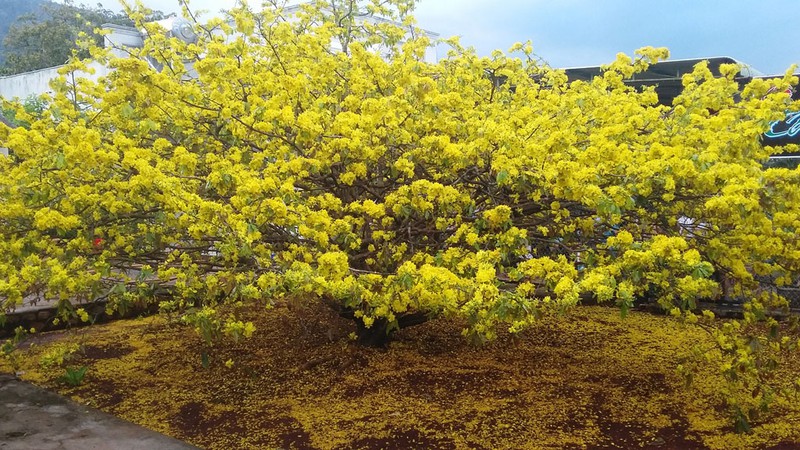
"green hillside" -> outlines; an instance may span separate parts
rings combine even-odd
[[[45,0],[2,0],[0,3],[0,65],[5,61],[5,53],[2,46],[2,40],[6,35],[10,26],[15,22],[18,17],[39,11]]]

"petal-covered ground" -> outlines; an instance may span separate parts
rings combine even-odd
[[[21,351],[26,353],[22,377],[147,427],[206,448],[391,449],[652,448],[656,449],[731,448],[800,448],[800,401],[777,403],[768,417],[746,436],[734,433],[719,393],[720,378],[711,370],[697,378],[689,389],[674,370],[696,344],[709,340],[707,332],[658,316],[634,312],[622,320],[615,309],[582,306],[563,318],[553,318],[517,337],[503,336],[496,342],[480,347],[471,346],[460,336],[460,323],[442,320],[402,331],[387,350],[358,347],[349,338],[350,326],[325,311],[310,307],[285,305],[251,314],[259,329],[253,338],[237,343],[223,343],[209,349],[191,329],[161,317],[122,321],[73,331],[38,335]],[[82,385],[70,388],[57,379],[65,373],[62,366],[41,367],[40,357],[67,343],[81,346],[65,364],[69,367],[89,366]],[[782,376],[797,377],[800,365],[796,359],[785,362]]]

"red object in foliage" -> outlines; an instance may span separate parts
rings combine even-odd
[[[98,237],[93,240],[93,246],[96,250],[100,250],[102,248],[104,240],[103,239]]]

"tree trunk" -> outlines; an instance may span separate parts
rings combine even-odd
[[[422,312],[416,312],[408,313],[397,316],[397,327],[390,330],[388,321],[384,319],[376,319],[373,323],[371,327],[367,328],[361,318],[355,316],[355,310],[344,307],[342,304],[327,296],[322,296],[323,303],[332,308],[339,316],[353,321],[356,326],[356,330],[357,342],[361,345],[372,347],[386,347],[395,331],[424,323],[432,317],[427,314]]]
[[[388,322],[384,319],[379,319],[375,320],[371,327],[367,328],[364,324],[363,320],[352,315],[352,319],[356,324],[358,340],[359,344],[371,347],[386,347],[390,341],[394,332],[398,331],[402,329],[422,324],[430,320],[430,316],[421,312],[414,312],[401,315],[397,317],[397,327],[390,330]]]
[[[360,318],[353,318],[354,322],[356,326],[357,344],[369,347],[384,348],[388,345],[392,333],[387,328],[388,324],[385,319],[376,320],[368,329]]]

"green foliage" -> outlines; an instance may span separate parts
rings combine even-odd
[[[1,44],[11,25],[20,17],[33,13],[41,8],[45,0],[5,0],[0,3],[0,65],[2,65],[5,59]]]
[[[61,379],[64,383],[70,386],[74,387],[78,386],[82,384],[88,369],[87,365],[75,368],[76,367],[69,367],[65,368],[65,372]]]
[[[35,96],[30,96],[21,101],[23,110],[27,116],[34,118],[40,117],[47,105],[43,99]],[[18,120],[16,118],[17,114],[14,108],[6,105],[0,105],[0,122],[10,127],[16,127],[20,126],[25,127],[31,126],[29,122]]]
[[[2,345],[0,345],[0,358],[8,361],[13,371],[18,373],[21,363],[21,357],[17,352],[19,346],[29,334],[35,332],[33,329],[27,330],[22,327],[17,327],[14,331],[14,336],[3,341]]]
[[[73,358],[74,354],[80,349],[80,345],[76,343],[62,343],[53,346],[40,356],[39,363],[42,368],[49,369],[62,366]]]

